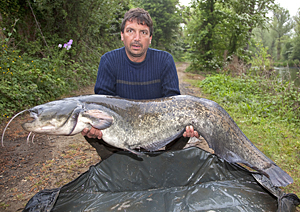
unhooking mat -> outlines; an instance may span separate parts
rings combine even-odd
[[[23,211],[77,211],[123,211],[146,212],[201,211],[228,211],[232,212],[239,211],[255,212],[262,211],[294,211],[300,200],[295,194],[285,194],[279,188],[271,186],[269,180],[262,175],[252,173],[238,165],[228,163],[214,155],[195,147],[192,147],[178,151],[148,153],[140,157],[127,152],[116,153],[107,159],[95,165],[76,179],[60,188],[41,191],[31,198]]]

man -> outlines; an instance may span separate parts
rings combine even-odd
[[[149,48],[152,39],[153,29],[153,22],[148,12],[140,8],[130,9],[125,15],[121,27],[121,39],[124,43],[124,47],[108,52],[101,57],[94,92],[97,94],[117,96],[130,99],[151,99],[171,96],[180,95],[178,78],[175,64],[172,56],[167,52]],[[85,129],[82,132],[88,142],[95,148],[102,159],[109,157],[114,152],[119,150],[105,143],[102,139],[102,131],[92,127],[91,130]],[[184,135],[186,137],[199,137],[198,133],[191,126],[186,128]],[[183,148],[188,139],[184,139],[181,143],[180,148]]]

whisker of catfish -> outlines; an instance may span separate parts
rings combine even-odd
[[[26,111],[29,111],[27,110],[28,109],[24,110],[18,113],[10,119],[10,120],[5,127],[3,131],[1,141],[2,147],[4,147],[3,141],[4,139],[5,132],[9,125],[12,121],[13,120],[19,115]]]
[[[33,132],[30,132],[27,137],[26,142],[27,140],[27,144],[29,144],[29,140],[30,136],[32,133]]]
[[[33,132],[32,140],[32,144],[34,144],[34,140],[35,134]]]

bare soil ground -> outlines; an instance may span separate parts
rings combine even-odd
[[[85,140],[81,134],[73,136],[56,136],[36,135],[33,140],[34,143],[31,142],[31,137],[27,145],[26,140],[28,133],[22,129],[21,124],[30,118],[27,114],[19,117],[12,121],[5,134],[4,143],[5,147],[0,147],[0,211],[22,211],[30,198],[38,192],[44,189],[58,188],[73,180],[83,173],[88,170],[90,166],[98,163],[101,159],[96,152]],[[200,79],[204,78],[199,75],[190,75],[184,72],[188,65],[187,63],[176,63],[177,67],[181,93],[196,96],[202,96],[199,88],[194,88],[184,81],[190,77]],[[208,151],[211,151],[204,139],[191,139],[187,146],[198,146]],[[93,90],[94,84],[81,89],[73,93],[72,96],[94,94]],[[0,128],[2,133],[6,123],[1,123]]]

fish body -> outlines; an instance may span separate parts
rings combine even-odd
[[[51,102],[34,107],[29,110],[34,120],[22,125],[25,130],[36,133],[40,133],[54,135],[73,135],[79,133],[85,128],[91,128],[91,126],[102,130],[104,141],[113,146],[139,154],[135,149],[142,148],[151,151],[155,151],[163,147],[176,138],[182,135],[186,126],[192,125],[197,132],[205,139],[216,155],[231,163],[242,163],[266,175],[275,186],[285,186],[293,182],[292,178],[259,150],[254,145],[244,134],[226,111],[219,105],[215,102],[210,100],[187,95],[183,95],[151,100],[130,100],[116,97],[100,95],[90,95],[86,96],[73,97]]]

